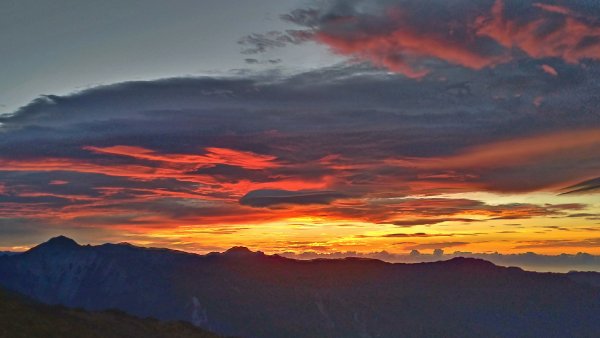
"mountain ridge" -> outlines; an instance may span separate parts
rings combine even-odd
[[[237,247],[225,252],[200,255],[167,249],[138,247],[128,244],[78,245],[63,237],[42,244],[22,254],[0,257],[0,285],[46,303],[95,310],[115,308],[140,317],[154,317],[164,320],[183,320],[222,335],[259,338],[358,337],[422,337],[426,336],[467,337],[493,336],[498,337],[587,337],[589,333],[600,335],[600,288],[588,283],[575,281],[565,274],[528,272],[519,268],[501,267],[484,260],[473,258],[455,258],[447,261],[409,264],[359,258],[296,260]]]
[[[513,266],[506,267],[495,264],[485,259],[473,257],[453,257],[446,260],[442,260],[430,262],[410,263],[404,263],[390,262],[375,258],[354,257],[332,258],[294,259],[275,254],[268,255],[261,251],[253,251],[244,246],[234,246],[222,252],[212,252],[205,254],[200,254],[167,248],[138,246],[127,242],[115,243],[105,243],[97,245],[81,245],[74,240],[64,235],[59,235],[48,240],[23,252],[10,252],[10,254],[21,254],[48,248],[65,248],[72,249],[88,247],[101,247],[132,248],[142,250],[171,252],[177,254],[191,255],[204,257],[215,256],[249,257],[253,256],[258,257],[262,256],[294,261],[303,262],[336,261],[358,261],[365,262],[374,261],[386,264],[399,265],[432,264],[437,264],[445,262],[457,265],[468,263],[476,263],[482,266],[493,266],[498,267],[524,270],[519,267]]]

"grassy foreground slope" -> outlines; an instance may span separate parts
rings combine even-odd
[[[142,319],[128,315],[118,311],[89,312],[57,306],[49,306],[32,301],[10,292],[0,289],[0,338],[20,338],[87,337],[85,338],[101,337],[122,338],[141,337],[155,338],[170,337],[195,338],[216,338],[221,337],[202,330],[187,323],[179,322],[163,322],[153,319]]]

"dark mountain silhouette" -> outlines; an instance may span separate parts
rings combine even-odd
[[[597,287],[600,287],[600,273],[596,272],[588,272],[590,271],[582,272],[572,271],[567,274],[570,279],[577,282],[581,284],[585,284]]]
[[[498,267],[484,260],[465,258],[456,258],[448,261],[416,264],[392,264],[376,260],[351,258],[336,260],[299,261],[252,251],[239,247],[220,253],[198,255],[164,249],[141,248],[126,244],[108,244],[97,246],[82,246],[60,236],[21,254],[0,257],[0,283],[4,286],[46,303],[96,310],[116,308],[141,317],[150,316],[165,320],[184,320],[217,333],[243,337],[345,337],[600,337],[600,288],[571,279],[571,275],[527,272],[517,268]]]
[[[148,338],[169,338],[173,337],[188,338],[220,338],[218,336],[195,327],[189,323],[181,322],[162,322],[155,319],[140,319],[115,310],[99,312],[90,312],[82,310],[69,309],[61,306],[51,306],[38,303],[11,292],[0,289],[0,338],[58,338],[63,337],[80,338],[100,338],[104,337],[121,338],[141,337]]]

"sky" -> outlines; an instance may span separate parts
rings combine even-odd
[[[251,6],[244,0],[178,0],[174,1],[144,0],[83,2],[74,0],[41,1],[37,0],[5,0],[0,5],[0,13],[3,17],[0,27],[0,53],[2,60],[0,71],[0,113],[10,113],[42,94],[66,95],[72,92],[101,85],[134,80],[148,80],[167,77],[218,74],[222,75],[237,69],[263,69],[266,65],[254,64],[250,68],[245,59],[254,57],[241,55],[238,40],[251,32],[258,32],[290,29],[293,25],[279,19],[279,15],[294,10],[295,1],[263,0],[253,2]],[[274,68],[268,61],[285,58],[289,68],[298,70],[336,62],[324,51],[309,47],[280,53],[276,57],[262,56],[259,60]]]
[[[600,4],[593,1],[440,0],[264,1],[108,1],[96,3],[64,1],[4,1],[1,6],[0,34],[0,250],[23,250],[60,233],[84,243],[125,242],[197,252],[221,251],[235,245],[298,257],[305,255],[429,255],[454,252],[512,256],[530,252],[542,255],[600,254],[600,49]]]

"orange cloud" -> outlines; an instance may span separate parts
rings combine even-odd
[[[393,159],[387,160],[387,163],[403,166],[427,169],[485,168],[495,168],[512,166],[524,163],[537,161],[543,158],[550,157],[571,156],[579,154],[585,154],[600,148],[600,127],[591,129],[560,132],[537,136],[498,142],[470,148],[457,155],[440,158],[415,158]]]
[[[541,67],[543,71],[550,75],[554,76],[558,76],[558,73],[555,68],[546,64],[543,64]]]

